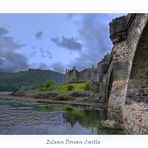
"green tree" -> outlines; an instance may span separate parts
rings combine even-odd
[[[51,80],[48,80],[44,82],[44,87],[48,88],[54,85],[55,85],[55,81]]]
[[[68,91],[72,91],[74,88],[74,86],[68,85],[67,87]]]

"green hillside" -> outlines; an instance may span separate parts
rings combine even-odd
[[[23,71],[14,73],[0,73],[0,91],[14,91],[20,89],[25,90],[38,88],[43,86],[43,83],[47,80],[53,80],[58,84],[62,84],[64,81],[64,75],[60,73],[48,70],[31,69],[27,71]]]

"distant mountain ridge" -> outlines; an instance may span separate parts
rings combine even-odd
[[[41,87],[46,80],[52,80],[56,82],[58,84],[62,84],[64,81],[64,74],[63,74],[49,70],[31,69],[27,70],[29,71],[23,71],[12,73],[5,72],[0,72],[0,91],[14,91],[20,89],[24,90],[29,89],[33,89]]]

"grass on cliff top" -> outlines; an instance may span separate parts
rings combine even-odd
[[[72,91],[81,91],[86,90],[88,86],[88,82],[84,82],[86,83],[75,83],[69,84],[55,85],[48,87],[43,87],[39,89],[40,91],[44,92],[48,91],[57,93],[66,94]]]

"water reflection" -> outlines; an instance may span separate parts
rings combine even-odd
[[[74,107],[70,105],[52,104],[37,102],[34,100],[8,99],[0,98],[0,134],[121,134],[122,132],[121,130],[107,129],[103,128],[100,121],[106,119],[106,112],[103,110],[91,110],[87,108],[81,107]]]

